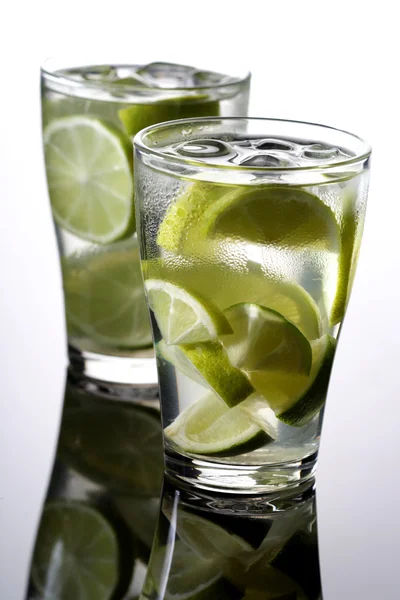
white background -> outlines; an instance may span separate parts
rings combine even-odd
[[[398,460],[400,455],[399,348],[399,217],[398,150],[400,101],[398,92],[399,26],[390,2],[337,2],[221,2],[114,0],[103,4],[93,0],[38,0],[34,2],[22,1],[2,7],[0,46],[2,60],[0,84],[0,274],[0,370],[0,600],[23,599],[27,566],[51,466],[58,429],[66,355],[62,315],[62,299],[56,250],[45,188],[41,151],[39,108],[39,65],[44,57],[73,51],[75,56],[89,49],[125,53],[126,60],[133,62],[149,48],[162,60],[169,59],[201,65],[202,60],[223,56],[234,67],[239,59],[249,65],[253,73],[251,115],[311,120],[348,129],[366,138],[374,146],[367,223],[357,278],[336,358],[325,421],[318,476],[320,543],[325,600],[397,600],[400,596],[397,561],[400,554],[400,494]]]

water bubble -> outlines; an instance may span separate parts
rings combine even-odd
[[[293,150],[294,146],[291,143],[272,138],[264,139],[256,144],[257,149],[262,150],[277,150],[288,151]]]
[[[269,154],[264,153],[262,154],[255,154],[252,156],[246,158],[240,162],[240,166],[253,167],[283,167],[287,166],[287,161],[280,158],[276,156]]]
[[[222,141],[211,139],[202,139],[185,143],[178,146],[176,150],[181,155],[194,158],[212,158],[226,156],[232,154],[232,150],[230,146]]]

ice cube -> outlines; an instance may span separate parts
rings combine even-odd
[[[294,149],[294,147],[291,143],[277,139],[270,138],[268,139],[264,139],[260,141],[256,144],[257,149],[262,150],[275,150],[290,151]]]
[[[288,165],[288,161],[284,160],[277,156],[271,154],[263,153],[258,153],[246,158],[240,162],[240,166],[253,167],[284,167]]]
[[[84,80],[93,81],[111,81],[117,77],[117,71],[116,67],[109,65],[96,65],[79,69],[79,72]]]
[[[328,160],[334,158],[338,155],[339,151],[338,149],[327,145],[318,143],[319,144],[313,144],[308,146],[304,148],[303,152],[303,156],[309,159]]]
[[[230,78],[223,74],[215,72],[203,70],[198,70],[191,73],[194,87],[219,85],[227,82]]]
[[[136,72],[149,86],[169,89],[185,87],[192,87],[192,75],[194,71],[194,68],[189,66],[170,63],[155,62],[138,68]]]

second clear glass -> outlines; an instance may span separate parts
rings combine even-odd
[[[62,269],[70,363],[74,371],[92,379],[113,384],[113,393],[128,394],[128,386],[121,392],[119,384],[153,385],[156,391],[157,376],[149,320],[143,292],[135,228],[133,186],[133,137],[140,129],[155,123],[183,117],[247,114],[250,78],[248,73],[224,75],[207,69],[207,64],[198,68],[162,62],[142,63],[104,62],[79,58],[79,62],[56,60],[48,60],[41,70],[43,138],[45,163],[49,195],[56,229]]]

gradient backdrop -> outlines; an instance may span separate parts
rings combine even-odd
[[[32,545],[53,458],[59,422],[66,361],[60,280],[54,236],[46,193],[41,152],[39,105],[39,66],[45,56],[100,50],[124,56],[133,63],[149,49],[154,57],[201,65],[203,58],[223,56],[234,71],[237,61],[246,62],[253,72],[251,115],[309,120],[349,129],[368,139],[373,147],[372,173],[366,229],[355,288],[339,344],[326,413],[318,477],[318,503],[324,600],[397,600],[400,596],[397,562],[400,552],[400,508],[399,459],[400,455],[399,346],[399,241],[400,237],[399,132],[398,60],[400,56],[398,22],[389,2],[375,2],[371,10],[367,2],[275,2],[266,0],[241,3],[221,1],[120,1],[102,4],[93,0],[24,0],[2,7],[0,45],[2,61],[0,85],[0,199],[0,371],[0,600],[22,600]]]

